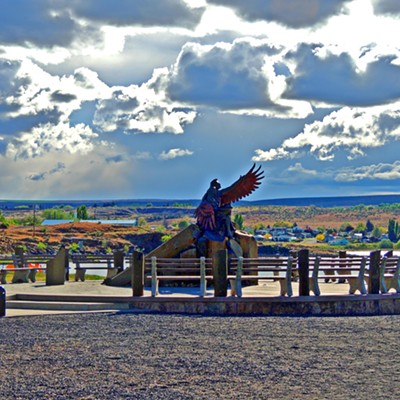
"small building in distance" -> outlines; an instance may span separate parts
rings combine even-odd
[[[44,226],[50,226],[64,224],[71,223],[75,221],[72,219],[53,219],[55,220],[50,219],[46,219],[42,221],[41,225]]]

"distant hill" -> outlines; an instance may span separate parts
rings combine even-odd
[[[199,199],[122,199],[111,200],[109,199],[101,199],[97,200],[45,200],[41,201],[33,200],[0,200],[0,209],[32,208],[34,204],[40,209],[50,208],[63,205],[76,207],[80,205],[85,205],[88,207],[111,207],[115,206],[122,207],[157,207],[188,206],[195,207],[200,203]],[[312,205],[325,208],[354,206],[359,204],[375,206],[382,204],[387,204],[400,203],[400,194],[398,195],[377,195],[355,196],[326,197],[287,198],[252,201],[240,201],[234,204],[237,206],[266,206],[270,205],[291,206],[308,206]]]
[[[308,206],[312,205],[325,208],[353,206],[361,204],[375,206],[382,204],[387,204],[400,203],[400,195],[375,195],[353,196],[329,197],[318,197],[294,198],[272,199],[248,202],[252,205],[271,205],[294,206]]]

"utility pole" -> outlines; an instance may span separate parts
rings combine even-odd
[[[35,204],[33,204],[33,239],[35,236],[35,231],[36,215],[36,209],[37,205]]]

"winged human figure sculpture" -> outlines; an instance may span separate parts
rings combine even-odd
[[[259,187],[264,176],[260,165],[257,169],[254,163],[252,168],[244,175],[237,180],[229,187],[221,189],[221,185],[217,178],[212,180],[209,188],[203,197],[200,204],[195,211],[195,217],[200,228],[205,232],[209,233],[214,233],[221,238],[226,237],[233,238],[234,230],[230,217],[232,208],[231,203],[235,202],[249,195]]]

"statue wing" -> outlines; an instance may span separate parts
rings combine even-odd
[[[213,230],[216,228],[215,217],[214,209],[212,205],[208,203],[201,203],[197,208],[195,211],[195,216],[200,227],[205,230]]]
[[[256,164],[253,164],[252,168],[243,176],[240,176],[240,178],[230,186],[226,188],[221,190],[221,206],[237,201],[247,196],[260,186],[262,180],[264,177],[263,172],[260,165],[256,170]]]

